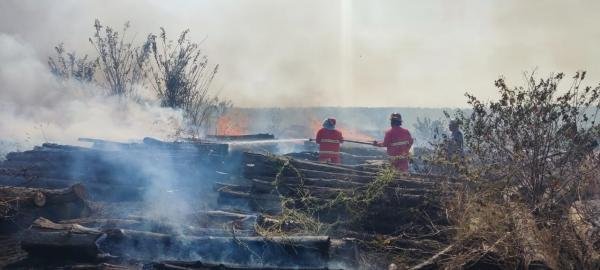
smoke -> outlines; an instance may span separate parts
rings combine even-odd
[[[591,1],[541,3],[537,1],[439,1],[300,1],[263,0],[251,1],[224,0],[220,1],[84,1],[70,0],[60,1],[0,0],[0,31],[16,35],[31,43],[43,55],[50,53],[53,45],[64,42],[67,48],[88,54],[91,49],[87,41],[95,18],[118,29],[125,21],[132,21],[131,38],[143,39],[148,32],[157,32],[161,25],[173,36],[183,29],[190,28],[192,38],[200,43],[212,62],[220,64],[222,68],[214,83],[215,89],[238,105],[246,107],[331,106],[390,106],[459,107],[465,105],[464,91],[472,91],[484,98],[495,97],[493,82],[500,74],[521,82],[521,73],[539,67],[540,74],[558,71],[573,72],[577,69],[588,69],[590,77],[600,73],[595,45],[600,37],[594,13],[600,3]]]
[[[0,142],[4,152],[17,149],[26,149],[44,142],[52,142],[76,144],[79,137],[90,137],[114,140],[126,140],[148,136],[168,138],[182,122],[181,112],[160,107],[152,99],[130,99],[104,95],[105,91],[97,86],[71,81],[59,81],[49,71],[45,63],[41,62],[38,54],[30,45],[10,35],[0,32],[0,115]],[[146,91],[140,87],[140,92]]]

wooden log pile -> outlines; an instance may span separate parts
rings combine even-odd
[[[263,213],[273,220],[266,228],[268,234],[269,227],[285,231],[293,235],[305,233],[306,221],[290,219],[290,211],[298,211],[309,215],[326,227],[329,235],[341,238],[352,238],[359,242],[361,252],[385,249],[397,250],[414,259],[414,264],[427,259],[433,253],[444,249],[449,243],[449,227],[440,206],[442,197],[451,194],[441,191],[440,179],[419,175],[391,174],[392,179],[382,180],[381,172],[382,167],[378,165],[335,165],[318,163],[306,160],[251,153],[245,153],[243,157],[243,174],[246,179],[246,183],[235,185],[219,184],[215,185],[221,203],[230,207]],[[445,181],[443,185],[454,185]],[[375,191],[377,195],[369,197]]]
[[[46,144],[33,150],[20,153],[10,153],[1,166],[0,184],[9,185],[0,187],[0,209],[3,215],[0,220],[0,248],[3,252],[0,268],[13,269],[30,269],[50,267],[78,269],[326,269],[331,260],[339,258],[355,260],[355,241],[339,239],[331,239],[327,236],[263,237],[256,230],[257,226],[270,226],[278,221],[259,213],[246,213],[216,210],[196,211],[173,219],[167,214],[146,213],[141,198],[133,195],[144,192],[145,179],[133,177],[127,182],[112,177],[109,172],[102,164],[119,164],[128,160],[120,154],[142,151],[133,146],[112,145],[108,142],[97,142],[97,148],[87,148]],[[158,152],[182,159],[178,166],[201,166],[207,164],[186,162],[188,151],[173,152],[169,151]],[[129,200],[108,200],[98,195],[102,189],[108,194],[128,196]],[[220,184],[219,188],[227,187],[231,191],[245,192],[251,190],[231,184]],[[160,142],[150,141],[160,150],[169,147]],[[96,191],[96,196],[89,196],[90,186]]]
[[[243,161],[244,167],[243,173],[248,185],[242,186],[222,186],[218,188],[220,201],[239,207],[247,207],[251,210],[271,214],[279,214],[282,210],[282,202],[286,201],[286,207],[296,208],[300,209],[316,205],[334,205],[341,197],[352,198],[361,198],[374,189],[374,182],[378,176],[378,167],[365,165],[357,166],[347,166],[324,164],[301,160],[291,159],[252,153],[245,153]],[[391,233],[397,227],[420,219],[419,215],[425,214],[430,218],[435,219],[440,217],[438,196],[442,195],[438,189],[439,184],[435,180],[407,175],[398,175],[393,180],[378,189],[382,192],[368,207],[362,229],[380,233]],[[348,219],[349,212],[341,207],[326,207],[316,212],[320,220],[333,222],[340,219]]]
[[[22,232],[19,237],[21,248],[29,254],[30,259],[13,265],[15,267],[59,264],[63,266],[65,261],[92,264],[106,263],[120,265],[133,261],[145,263],[149,267],[144,269],[182,269],[176,267],[192,267],[183,269],[214,269],[200,267],[215,267],[220,264],[222,269],[296,269],[323,269],[331,259],[354,252],[354,245],[353,241],[333,240],[326,236],[269,237],[247,236],[196,236],[167,234],[125,229],[95,229],[72,223],[57,223],[41,218],[36,220],[32,227]],[[169,264],[175,268],[162,268]]]
[[[0,266],[9,269],[31,269],[45,267],[84,269],[329,269],[333,261],[356,262],[357,243],[342,233],[335,234],[336,239],[321,235],[266,236],[256,228],[273,227],[283,222],[269,214],[278,213],[283,198],[293,198],[297,208],[303,207],[298,187],[324,203],[335,200],[337,194],[344,192],[364,191],[377,174],[377,166],[335,166],[291,159],[282,171],[270,156],[244,154],[244,170],[239,173],[248,177],[247,184],[215,183],[220,203],[246,203],[245,211],[219,210],[196,211],[174,219],[161,215],[145,212],[140,194],[145,194],[148,180],[143,174],[132,173],[131,155],[157,166],[164,160],[174,160],[175,170],[185,175],[175,181],[185,190],[186,179],[193,174],[188,170],[204,166],[217,170],[219,165],[211,160],[215,152],[203,152],[187,143],[171,144],[147,138],[143,144],[123,144],[104,141],[93,141],[94,147],[90,148],[49,144],[45,144],[30,151],[9,154],[0,166],[0,210],[4,215],[0,219],[0,249],[8,255]],[[404,196],[404,204],[416,203],[427,193],[423,186],[434,186],[417,179],[404,179],[389,187],[387,196]]]
[[[29,188],[0,186],[0,233],[10,233],[29,226],[32,221],[40,217],[45,217],[56,220],[75,218],[90,215],[90,209],[85,197],[87,197],[85,189],[82,184],[76,184],[68,188],[60,189],[51,189]]]
[[[84,183],[91,197],[95,199],[108,201],[117,200],[136,200],[146,191],[146,187],[149,182],[149,173],[143,170],[147,167],[157,167],[172,172],[182,186],[191,185],[205,177],[220,177],[216,172],[222,165],[227,153],[227,145],[223,144],[177,143],[168,143],[152,139],[146,138],[143,144],[124,144],[92,139],[87,139],[83,141],[93,141],[96,148],[89,148],[46,143],[29,151],[9,153],[4,161],[0,163],[0,185],[36,188],[65,188],[77,183]]]

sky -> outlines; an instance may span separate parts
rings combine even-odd
[[[113,0],[97,1],[69,0],[1,0],[0,5],[0,32],[31,47],[40,61],[45,61],[56,44],[64,42],[66,48],[80,53],[92,53],[88,39],[93,33],[93,21],[97,18],[104,24],[119,28],[127,21],[131,22],[130,37],[141,42],[149,32],[157,33],[162,25],[173,38],[184,29],[190,29],[192,39],[200,42],[211,63],[220,65],[220,70],[211,90],[243,107],[351,106],[372,107],[466,107],[465,92],[470,92],[483,99],[495,98],[494,80],[503,75],[514,85],[522,84],[524,72],[536,71],[541,77],[557,71],[571,74],[580,69],[588,71],[589,85],[600,80],[600,34],[599,1],[518,1],[514,0],[482,1],[404,1],[282,0],[156,1]]]

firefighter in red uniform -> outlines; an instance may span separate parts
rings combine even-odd
[[[384,142],[379,142],[375,141],[373,144],[380,147],[387,147],[387,152],[390,157],[390,160],[394,168],[402,172],[408,172],[409,166],[409,152],[413,143],[413,139],[409,131],[401,126],[402,124],[402,119],[400,113],[391,113],[390,120],[391,127],[385,134]]]
[[[323,127],[317,133],[315,142],[319,145],[319,162],[326,162],[335,163],[337,164],[341,163],[340,154],[340,145],[343,139],[341,132],[335,129],[336,119],[332,118],[327,118],[323,123]]]

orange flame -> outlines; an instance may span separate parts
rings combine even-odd
[[[355,128],[343,127],[339,128],[338,129],[342,134],[345,139],[352,140],[368,142],[371,142],[375,140],[374,138],[369,135],[366,134]]]
[[[217,119],[216,126],[216,135],[243,135],[247,133],[248,127],[248,120],[247,116],[242,115],[239,113],[231,113],[222,116]]]

